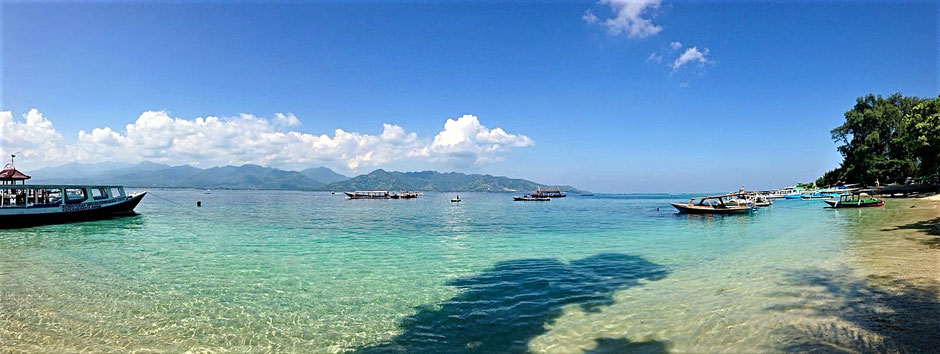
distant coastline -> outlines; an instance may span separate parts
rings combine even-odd
[[[74,163],[32,171],[33,183],[82,184],[120,184],[128,187],[143,188],[245,190],[349,191],[354,190],[402,190],[428,192],[486,192],[505,193],[528,192],[547,187],[558,188],[569,193],[583,193],[588,192],[571,186],[541,183],[523,179],[485,174],[467,174],[455,172],[422,171],[418,172],[400,172],[378,169],[366,174],[350,177],[335,172],[323,166],[296,171],[290,171],[256,165],[222,166],[203,169],[187,165],[175,166],[145,162],[137,164],[113,163],[83,164]]]

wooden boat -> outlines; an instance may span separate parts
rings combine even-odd
[[[691,198],[687,204],[683,203],[671,203],[680,213],[697,214],[719,214],[723,215],[732,214],[747,214],[757,210],[753,203],[742,204],[732,203],[726,203],[726,199],[746,197],[746,194],[736,193],[731,194]]]
[[[852,208],[875,207],[879,207],[884,205],[883,201],[877,199],[866,193],[856,193],[858,194],[842,195],[839,200],[824,200],[831,208]]]
[[[413,199],[418,197],[419,193],[403,191],[400,192],[396,194],[390,194],[390,198],[393,199]]]
[[[552,199],[548,197],[540,197],[532,195],[525,195],[523,196],[513,196],[513,200],[516,201],[549,201]]]
[[[530,196],[540,198],[544,197],[547,198],[561,198],[566,197],[565,193],[557,189],[544,189],[538,188],[535,193],[530,194]]]
[[[391,199],[391,196],[388,191],[356,191],[352,192],[344,192],[348,199]]]

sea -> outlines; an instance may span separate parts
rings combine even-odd
[[[426,193],[413,200],[347,200],[341,193],[285,191],[169,190],[150,190],[132,217],[0,231],[0,352],[212,351],[367,352],[599,353],[853,351],[924,352],[940,349],[939,297],[940,234],[931,234],[940,221],[938,205],[904,199],[889,200],[885,208],[826,210],[822,201],[782,200],[751,215],[711,216],[677,214],[670,202],[688,202],[689,194],[602,194],[561,198],[546,202],[514,202],[508,193],[459,193],[460,203],[452,203],[455,193]]]

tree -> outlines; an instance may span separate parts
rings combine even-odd
[[[919,173],[923,176],[928,176],[933,174],[940,173],[940,95],[936,98],[922,102],[913,107],[911,112],[905,117],[906,139],[910,149],[919,161]]]
[[[841,145],[837,148],[844,158],[840,167],[827,173],[823,179],[827,182],[834,181],[872,183],[879,179],[883,181],[894,178],[900,178],[911,175],[916,170],[917,162],[913,157],[906,129],[906,118],[923,99],[915,97],[904,97],[899,92],[886,98],[870,94],[858,98],[854,107],[844,114],[845,122],[831,131],[832,139]]]

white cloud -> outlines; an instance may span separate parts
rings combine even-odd
[[[705,64],[709,62],[707,56],[709,52],[708,48],[706,48],[702,51],[698,51],[697,47],[693,46],[694,47],[689,48],[678,57],[674,61],[671,66],[673,70],[677,70],[684,65],[690,63],[694,63]]]
[[[647,58],[646,61],[649,62],[657,63],[657,64],[661,63],[663,59],[663,55],[660,55],[655,53],[651,53]]]
[[[506,133],[502,128],[489,129],[481,124],[476,116],[470,115],[465,115],[455,119],[449,119],[445,122],[444,129],[435,136],[427,151],[432,158],[456,159],[464,163],[482,163],[501,160],[500,153],[516,147],[525,147],[533,145],[533,140],[526,136]]]
[[[650,12],[658,8],[661,2],[660,0],[600,0],[599,4],[608,4],[615,15],[613,17],[601,20],[588,10],[582,17],[584,21],[590,24],[598,23],[606,27],[611,35],[625,35],[630,38],[643,38],[661,32],[663,27],[652,23],[651,19],[644,17]]]
[[[281,113],[276,113],[275,115],[274,122],[281,127],[291,127],[298,126],[301,124],[299,120],[294,114],[290,113],[285,114]]]
[[[336,129],[331,136],[326,134],[316,135],[282,129],[301,124],[294,114],[277,114],[270,120],[248,114],[224,118],[208,116],[191,119],[173,118],[165,111],[146,111],[122,130],[102,127],[79,131],[75,143],[69,143],[54,129],[52,122],[33,109],[20,120],[14,120],[11,111],[0,111],[0,152],[4,155],[19,152],[24,166],[34,167],[72,162],[124,161],[129,162],[147,161],[174,164],[191,164],[204,167],[231,164],[238,165],[248,163],[287,168],[324,165],[351,171],[406,159],[463,164],[475,164],[501,160],[504,153],[514,148],[533,145],[532,139],[523,135],[506,133],[502,128],[488,128],[480,124],[477,117],[469,115],[447,120],[443,129],[433,139],[421,138],[395,124],[383,124],[383,131],[377,135],[352,132]]]
[[[597,23],[598,19],[590,10],[586,10],[582,18],[586,23],[592,24]]]
[[[674,41],[670,43],[670,47],[674,52],[682,47],[682,43],[678,41]]]

